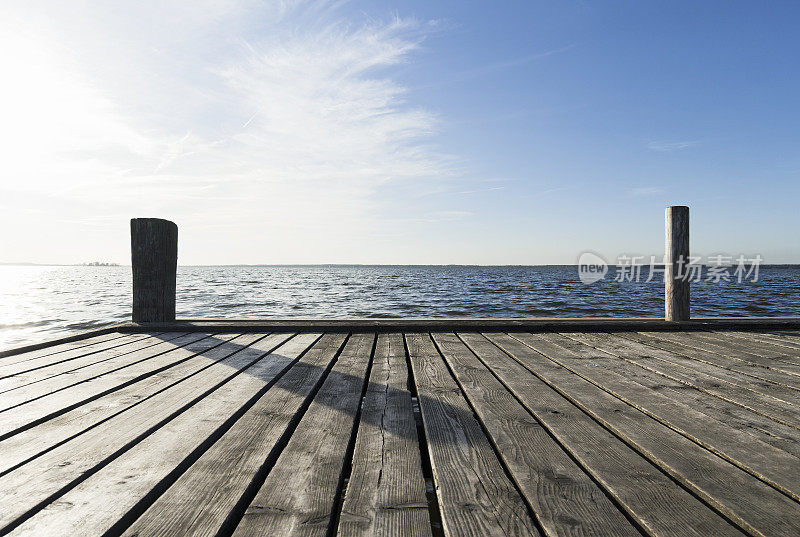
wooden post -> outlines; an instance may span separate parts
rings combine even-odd
[[[689,208],[685,206],[671,206],[666,208],[665,215],[665,301],[665,321],[685,321],[690,319],[690,287],[687,275],[689,256]]]
[[[175,320],[177,249],[178,229],[176,224],[170,221],[156,218],[133,218],[131,222],[131,245],[133,288],[132,321],[141,323],[154,322],[167,322]]]

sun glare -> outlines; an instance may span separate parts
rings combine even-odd
[[[0,30],[0,62],[6,74],[4,82],[0,86],[0,104],[4,125],[0,133],[0,146],[4,155],[0,166],[6,181],[14,178],[14,187],[22,190],[56,189],[63,184],[76,154],[121,142],[130,147],[142,145],[141,140],[114,114],[114,107],[81,72],[76,58],[71,57],[70,52],[44,33],[33,33],[7,25]]]

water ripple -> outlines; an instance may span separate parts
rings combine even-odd
[[[451,266],[325,266],[265,266],[179,267],[177,315],[186,318],[220,317],[243,318],[292,317],[607,317],[663,315],[663,284],[656,280],[649,282],[613,282],[610,277],[591,285],[581,284],[575,266],[503,267]],[[102,326],[130,318],[130,267],[33,267],[1,266],[0,271],[0,349]],[[762,266],[759,282],[700,282],[692,284],[692,314],[698,316],[771,315],[800,315],[800,266]]]

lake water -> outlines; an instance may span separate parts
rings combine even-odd
[[[576,266],[219,266],[178,268],[177,315],[182,318],[349,317],[548,317],[663,316],[663,282],[658,276],[649,282],[614,281],[614,266],[606,278],[588,286],[580,281]],[[35,266],[0,266],[0,350],[127,320],[130,316],[131,267]],[[758,281],[703,281],[692,284],[692,316],[761,316],[800,315],[800,265],[760,266]]]

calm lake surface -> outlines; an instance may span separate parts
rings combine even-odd
[[[649,282],[614,281],[614,266],[605,279],[586,286],[579,279],[577,266],[323,266],[219,266],[178,268],[177,315],[184,318],[347,317],[552,317],[663,316],[663,282],[659,276]],[[53,338],[130,319],[131,267],[36,266],[0,266],[0,349]],[[760,266],[758,282],[692,282],[692,316],[767,316],[800,315],[800,265]]]

